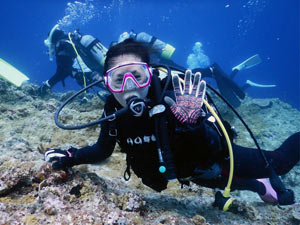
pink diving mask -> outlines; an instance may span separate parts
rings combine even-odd
[[[139,62],[131,62],[125,64],[116,66],[108,70],[105,75],[105,80],[108,87],[112,92],[117,93],[123,92],[125,90],[131,90],[137,88],[135,87],[142,88],[146,87],[150,84],[152,73],[151,75],[150,69],[147,63]]]

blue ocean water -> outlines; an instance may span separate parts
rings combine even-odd
[[[175,0],[109,0],[84,0],[74,1],[52,0],[34,0],[28,1],[12,0],[3,2],[0,10],[1,28],[0,57],[7,61],[29,76],[31,82],[39,85],[53,75],[56,69],[55,61],[50,62],[46,54],[47,50],[43,42],[51,28],[58,22],[67,31],[71,31],[77,28],[84,34],[91,34],[99,39],[107,48],[111,41],[117,40],[120,34],[125,31],[146,32],[176,47],[173,60],[180,65],[187,66],[187,58],[196,42],[202,42],[202,49],[211,62],[216,62],[229,74],[233,66],[235,66],[254,54],[259,54],[262,59],[262,63],[250,69],[241,71],[234,79],[239,85],[243,85],[247,79],[262,84],[276,84],[276,88],[250,88],[246,90],[250,96],[259,98],[276,97],[300,109],[300,95],[299,64],[300,60],[299,17],[299,0],[198,0],[187,0],[183,1]],[[67,79],[67,89],[80,89],[72,79]],[[60,83],[54,89],[54,91],[64,91]]]

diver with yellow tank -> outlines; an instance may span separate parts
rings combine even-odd
[[[225,211],[229,208],[232,202],[230,195],[230,190],[248,190],[258,193],[263,201],[273,204],[289,205],[294,203],[294,195],[291,190],[286,189],[278,176],[288,173],[299,160],[300,136],[299,132],[291,136],[277,149],[273,151],[261,150],[257,144],[257,149],[243,147],[232,143],[234,136],[229,124],[218,115],[216,108],[206,90],[209,85],[203,80],[200,72],[194,73],[190,70],[174,73],[175,69],[164,66],[168,76],[160,78],[160,72],[162,65],[150,65],[149,49],[142,43],[130,38],[111,47],[106,54],[103,74],[107,88],[110,93],[106,100],[102,117],[98,120],[84,125],[76,126],[66,126],[59,123],[59,114],[61,110],[73,97],[69,98],[56,112],[55,121],[58,126],[64,129],[79,129],[101,123],[101,130],[98,141],[94,145],[81,148],[71,148],[66,151],[50,148],[45,153],[45,160],[52,163],[53,170],[65,170],[76,165],[83,164],[98,163],[111,156],[117,143],[126,155],[127,166],[124,173],[125,180],[130,179],[131,170],[141,179],[143,183],[158,192],[165,190],[169,181],[176,179],[183,184],[195,183],[199,185],[211,188],[223,188],[224,192],[217,192],[214,205]]]

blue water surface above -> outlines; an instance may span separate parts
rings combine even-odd
[[[250,88],[246,90],[250,96],[260,98],[277,97],[300,110],[300,102],[299,57],[300,51],[299,42],[299,0],[187,0],[183,1],[173,0],[110,0],[86,0],[74,1],[52,0],[32,0],[28,1],[13,0],[4,2],[0,8],[1,28],[0,57],[9,62],[28,76],[31,82],[39,85],[53,75],[56,69],[55,61],[51,62],[46,54],[47,50],[43,43],[50,29],[58,22],[67,31],[71,31],[78,27],[83,34],[91,34],[99,39],[107,48],[111,41],[117,40],[120,34],[125,31],[146,32],[169,44],[173,45],[176,49],[173,60],[182,66],[187,66],[187,58],[196,42],[201,42],[203,50],[212,62],[216,62],[223,68],[226,73],[230,73],[232,67],[240,63],[254,54],[259,54],[262,59],[262,63],[250,69],[242,71],[236,76],[235,80],[239,85],[243,85],[247,79],[263,84],[276,84],[276,88]],[[67,89],[80,89],[73,80],[68,79]],[[54,91],[64,91],[60,83],[54,89]]]

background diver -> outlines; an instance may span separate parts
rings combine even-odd
[[[77,149],[73,147],[65,151],[58,149],[48,149],[45,153],[45,160],[52,163],[53,169],[57,170],[66,169],[75,165],[97,163],[106,159],[113,153],[116,143],[121,147],[121,151],[126,153],[127,167],[123,177],[129,180],[131,168],[145,185],[159,192],[167,188],[168,181],[174,179],[186,184],[190,182],[210,188],[224,188],[227,182],[230,171],[230,162],[225,138],[220,128],[220,124],[216,122],[217,116],[212,114],[205,102],[209,101],[206,94],[206,83],[201,79],[201,75],[198,71],[193,76],[190,70],[185,71],[183,82],[178,75],[172,76],[171,87],[164,92],[159,90],[161,86],[156,70],[148,67],[149,61],[148,49],[142,44],[131,39],[128,39],[111,47],[107,53],[104,67],[106,84],[111,93],[107,98],[104,108],[103,117],[112,114],[117,110],[127,108],[133,109],[128,113],[111,120],[107,120],[101,124],[101,131],[97,142],[93,145]],[[234,175],[231,186],[231,190],[248,190],[258,193],[263,201],[274,204],[278,203],[279,198],[267,179],[270,175],[265,163],[258,150],[244,147],[231,143],[234,157]],[[262,151],[278,175],[286,174],[299,162],[300,154],[300,131],[287,138],[280,147],[273,151]],[[166,171],[161,165],[165,165]]]
[[[276,85],[271,85],[259,84],[254,82],[250,80],[246,80],[245,84],[238,88],[237,88],[236,84],[231,82],[237,74],[241,70],[249,69],[263,62],[258,54],[253,55],[238,65],[233,67],[231,73],[228,75],[221,69],[219,65],[215,63],[210,66],[210,59],[205,53],[202,47],[202,42],[196,42],[192,49],[192,53],[188,54],[187,61],[188,68],[193,69],[194,72],[199,71],[203,74],[209,74],[209,72],[203,73],[203,68],[210,68],[212,72],[210,77],[216,78],[215,79],[220,92],[223,96],[227,100],[235,107],[239,106],[242,103],[239,101],[245,97],[243,93],[247,88],[252,87],[268,88],[272,87],[276,87]],[[214,76],[214,74],[218,74],[218,76]],[[202,68],[202,70],[198,68]],[[230,78],[230,80],[227,79]]]
[[[45,44],[48,48],[48,53],[50,61],[52,61],[55,54],[57,68],[55,74],[50,79],[45,81],[39,90],[41,95],[45,95],[50,88],[54,87],[60,80],[65,88],[65,79],[69,76],[75,79],[80,86],[83,87],[102,78],[101,74],[104,67],[98,64],[104,59],[107,49],[101,44],[99,40],[90,35],[82,35],[76,30],[72,33],[67,34],[56,25],[55,25],[49,33],[48,37],[45,41]],[[106,94],[107,96],[106,88],[100,83],[102,90],[99,94],[102,99]]]

